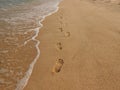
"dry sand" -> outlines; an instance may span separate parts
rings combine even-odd
[[[40,33],[38,38],[41,42],[40,46],[41,54],[39,59],[35,66],[31,77],[27,85],[24,90],[120,90],[120,13],[116,11],[109,10],[108,8],[98,6],[94,3],[91,3],[85,0],[65,0],[60,4],[60,8],[58,12],[52,15],[47,17],[43,23],[44,27],[40,30]]]

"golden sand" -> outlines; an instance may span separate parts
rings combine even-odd
[[[40,33],[37,39],[41,42],[39,48],[40,46],[41,53],[40,57],[34,68],[32,75],[27,85],[24,90],[120,90],[120,25],[120,13],[116,11],[109,10],[109,9],[105,7],[101,7],[95,3],[91,3],[86,0],[65,0],[60,4],[60,8],[58,12],[46,18],[43,22],[43,27],[40,31]],[[58,68],[57,73],[52,74],[52,71],[56,72],[56,67]],[[57,61],[61,59],[64,63],[63,64],[60,60],[59,62]]]

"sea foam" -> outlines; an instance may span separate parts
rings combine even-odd
[[[24,45],[25,45],[31,40],[35,41],[38,43],[35,45],[37,52],[37,54],[33,61],[30,65],[28,70],[23,78],[18,82],[16,90],[21,90],[26,86],[31,75],[35,64],[40,56],[40,51],[39,47],[40,41],[35,38],[39,35],[39,31],[41,27],[42,29],[43,25],[44,24],[41,24],[42,21],[48,16],[49,16],[58,11],[59,7],[58,6],[60,2],[60,1],[54,5],[55,9],[54,11],[50,12],[46,15],[45,14],[39,22],[39,25],[42,26],[34,29],[31,29],[37,33],[30,39],[26,41],[25,41]],[[61,0],[61,1],[62,1],[63,0]],[[30,29],[30,31],[31,31],[31,30]],[[28,32],[29,32],[29,31],[28,30]],[[27,32],[26,31],[26,33],[27,33]]]
[[[58,8],[59,3],[63,0],[43,0],[44,2],[40,3],[35,2],[18,4],[13,7],[8,8],[4,7],[0,8],[0,26],[2,26],[0,30],[0,34],[3,36],[0,36],[0,45],[1,43],[0,50],[0,63],[1,65],[0,70],[2,73],[1,75],[6,77],[8,78],[0,78],[0,83],[2,83],[0,86],[0,88],[5,89],[14,89],[15,86],[15,90],[23,90],[25,86],[26,86],[31,75],[35,64],[40,56],[40,51],[39,47],[40,41],[35,38],[39,35],[39,33],[40,29],[44,26],[41,23],[46,17],[58,11],[59,7]],[[33,60],[29,60],[26,58],[30,56],[24,55],[19,54],[19,52],[23,52],[24,48],[28,46],[28,45],[31,41],[36,43],[31,47],[34,48],[35,48],[37,53],[36,54]],[[30,63],[27,67],[27,71],[22,65],[23,62],[24,64],[25,60],[30,62]],[[34,33],[31,38],[31,35],[28,34],[32,32],[35,32]],[[19,57],[20,58],[15,57],[16,54],[16,52]],[[21,60],[21,57],[25,57],[24,60]],[[22,50],[18,48],[22,48],[23,46],[23,49]],[[1,86],[2,84],[6,87]],[[7,70],[7,72],[5,71],[2,70]],[[34,0],[37,1],[39,1],[38,0]],[[41,2],[42,0],[40,0]],[[31,55],[30,57],[32,57]],[[2,68],[4,69],[1,69]],[[23,72],[24,71],[26,72]]]

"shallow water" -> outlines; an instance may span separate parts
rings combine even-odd
[[[48,15],[49,15],[54,12],[58,9],[57,5],[59,4],[60,0],[0,0],[0,90],[22,90],[27,83],[28,80],[32,72],[33,67],[39,57],[40,53],[38,46],[40,42],[40,41],[35,39],[37,36],[39,32],[39,30],[42,26],[42,24],[40,22]]]

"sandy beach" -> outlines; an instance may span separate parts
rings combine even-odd
[[[120,90],[120,14],[117,10],[111,9],[108,8],[110,7],[102,7],[101,5],[91,2],[87,0],[63,0],[59,6],[59,11],[46,18],[42,23],[44,25],[40,31],[39,35],[36,39],[40,40],[40,45],[39,47],[41,52],[40,57],[35,66],[33,72],[27,85],[24,89],[25,90]]]

